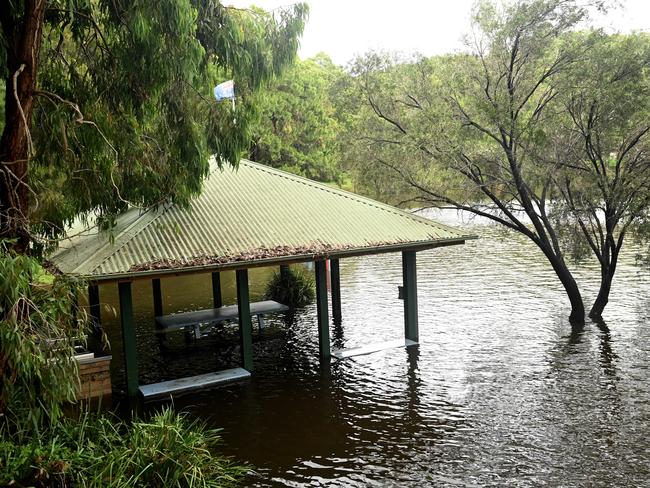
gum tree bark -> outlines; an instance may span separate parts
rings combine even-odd
[[[0,20],[7,44],[6,49],[8,77],[5,88],[5,119],[4,128],[0,141],[0,238],[16,239],[15,249],[20,252],[26,252],[30,241],[28,221],[29,207],[29,179],[28,169],[32,148],[31,138],[29,129],[32,121],[32,110],[41,43],[44,14],[46,4],[45,0],[25,0],[22,18],[11,18],[10,9],[0,9]]]

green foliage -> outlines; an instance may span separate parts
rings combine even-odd
[[[338,133],[340,129],[333,100],[336,94],[331,91],[337,80],[344,75],[343,71],[334,65],[327,55],[320,54],[313,58],[298,62],[270,85],[259,98],[259,105],[261,113],[260,122],[254,127],[250,157],[257,162],[279,168],[320,181],[336,181],[340,179],[339,165],[340,153]]]
[[[286,272],[276,272],[267,285],[265,296],[268,299],[277,301],[293,308],[304,306],[312,302],[315,298],[315,282],[313,278],[305,273],[294,268],[288,268]]]
[[[441,182],[442,167],[433,165],[422,150],[432,137],[427,133],[432,123],[450,121],[449,114],[442,114],[443,105],[436,100],[437,91],[446,80],[446,74],[458,70],[445,67],[454,57],[426,58],[399,55],[383,52],[370,52],[355,60],[350,66],[351,75],[343,85],[341,91],[350,105],[349,116],[345,118],[346,124],[343,161],[344,167],[353,178],[356,189],[374,198],[396,204],[411,201],[419,194],[400,173],[406,174],[411,172],[423,186],[429,181]],[[383,117],[398,121],[404,130],[417,131],[417,136],[411,137],[387,123]],[[425,109],[418,109],[409,95],[419,99],[424,94]]]
[[[649,168],[650,136],[650,35],[643,33],[624,35],[607,35],[597,31],[577,33],[568,37],[565,42],[588,45],[589,49],[572,70],[565,73],[565,83],[572,88],[559,96],[564,115],[547,132],[554,147],[563,149],[556,157],[558,170],[555,176],[563,193],[558,203],[568,208],[576,221],[584,223],[586,232],[579,233],[596,252],[605,247],[600,238],[610,233],[614,239],[630,230],[643,230],[640,225],[650,205],[650,172]]]
[[[587,27],[591,8],[606,8],[608,2],[582,2],[571,0],[528,0],[502,3],[485,0],[475,4],[472,33],[466,40],[471,53],[438,57],[401,59],[382,53],[369,53],[352,64],[352,90],[363,103],[354,107],[349,144],[342,145],[358,160],[351,172],[359,188],[373,196],[396,203],[412,202],[421,206],[452,206],[489,218],[530,238],[549,258],[572,304],[572,319],[581,322],[584,308],[578,287],[565,262],[565,257],[580,259],[591,253],[600,263],[601,288],[589,316],[598,318],[606,304],[619,253],[627,233],[642,230],[641,224],[650,209],[650,90],[650,37],[646,34],[608,35],[596,29],[576,30]]]
[[[16,442],[9,436],[0,441],[0,484],[4,486],[14,482],[20,485],[56,486],[119,487],[141,486],[160,487],[224,487],[235,486],[246,470],[215,454],[215,449],[220,441],[219,432],[166,409],[146,421],[135,421],[128,425],[111,415],[83,414],[79,419],[67,418],[49,428],[39,436],[33,436],[22,442]]]
[[[0,396],[2,411],[0,418],[0,485],[61,486],[125,487],[130,486],[188,486],[222,487],[233,486],[243,473],[243,469],[213,454],[219,439],[218,433],[167,409],[145,421],[135,420],[128,425],[111,415],[83,413],[80,418],[63,417],[63,406],[74,401],[79,382],[77,363],[74,359],[74,345],[82,340],[86,322],[83,310],[76,310],[75,296],[81,289],[82,283],[68,278],[48,275],[36,259],[10,250],[10,243],[3,242],[0,257]]]
[[[307,14],[307,5],[298,3],[272,14],[259,9],[240,9],[224,6],[219,0],[176,0],[120,2],[109,0],[47,0],[31,130],[34,152],[30,162],[31,208],[31,230],[45,235],[58,235],[75,217],[94,218],[109,227],[114,216],[129,205],[150,206],[170,201],[182,204],[201,190],[201,183],[208,170],[208,157],[214,155],[219,163],[236,165],[250,142],[250,126],[257,116],[254,94],[293,61]],[[229,79],[235,79],[237,109],[233,112],[229,101],[217,103],[211,91],[216,84]],[[10,1],[2,15],[19,26],[23,21],[24,4]],[[17,41],[4,29],[0,41],[0,59],[5,59],[5,46]],[[8,87],[12,82],[11,73],[1,70]]]
[[[82,284],[70,278],[56,277],[49,284],[42,279],[43,269],[36,259],[9,251],[9,242],[0,242],[0,412],[5,413],[4,422],[16,432],[38,431],[45,424],[55,422],[62,414],[61,403],[74,400],[79,381],[76,361],[73,359],[75,343],[82,341],[86,322],[84,312],[73,314],[75,295]]]

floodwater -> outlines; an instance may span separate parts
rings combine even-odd
[[[462,222],[455,213],[435,213],[435,218],[482,236],[468,244],[418,253],[420,346],[392,349],[339,361],[326,368],[319,367],[315,310],[312,305],[288,317],[281,315],[269,319],[265,331],[254,333],[254,375],[251,381],[176,398],[173,405],[223,430],[224,452],[251,465],[256,474],[246,481],[247,486],[421,487],[426,486],[650,486],[650,270],[637,265],[631,244],[622,257],[604,324],[588,323],[582,331],[572,331],[568,321],[568,302],[542,255],[526,240],[479,221]],[[391,254],[341,260],[343,323],[331,329],[332,347],[354,347],[403,337],[403,303],[397,299],[397,286],[401,281],[401,255]],[[226,327],[213,336],[187,343],[180,332],[161,345],[154,335],[150,284],[144,282],[134,285],[141,384],[238,366],[236,325]],[[192,276],[162,281],[166,313],[211,306],[210,276]],[[123,381],[119,326],[112,313],[104,309],[105,324],[114,348],[113,375],[119,386]],[[593,262],[575,266],[587,302],[595,297],[597,270]],[[251,271],[252,298],[259,298],[273,269]],[[226,302],[235,303],[234,276],[224,275]],[[116,304],[116,287],[102,287],[102,301]]]

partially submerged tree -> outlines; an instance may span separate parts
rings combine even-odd
[[[626,236],[647,214],[650,203],[650,165],[648,161],[650,86],[648,76],[650,47],[647,35],[608,36],[598,31],[575,32],[588,13],[578,2],[561,0],[525,0],[500,8],[489,2],[478,4],[473,34],[470,39],[472,54],[418,60],[401,66],[387,61],[385,56],[369,55],[355,66],[374,118],[367,138],[361,140],[374,167],[403,183],[402,191],[413,201],[432,206],[447,205],[488,218],[530,238],[545,255],[565,289],[571,304],[571,322],[583,323],[585,314],[581,292],[567,264],[567,255],[576,256],[575,249],[591,252],[600,263],[601,285],[589,316],[599,319],[607,303],[619,254]]]
[[[591,33],[589,42],[590,48],[586,56],[568,76],[567,84],[573,88],[560,96],[566,115],[565,122],[557,126],[550,139],[556,152],[548,151],[553,167],[558,169],[553,176],[563,197],[557,204],[568,211],[568,221],[580,230],[579,238],[584,240],[600,265],[601,281],[599,291],[589,313],[592,318],[600,319],[607,304],[620,252],[626,236],[640,225],[650,207],[650,80],[647,73],[650,68],[650,36],[646,34],[634,34],[623,36],[605,36],[599,33]]]
[[[530,238],[547,258],[565,289],[571,305],[570,321],[578,323],[584,322],[585,311],[579,288],[566,262],[548,202],[555,197],[553,175],[539,159],[539,148],[545,141],[548,118],[555,114],[550,108],[561,89],[558,84],[561,74],[572,66],[582,54],[580,46],[560,42],[562,36],[584,19],[587,12],[574,2],[562,0],[532,0],[498,7],[488,2],[478,3],[470,45],[473,49],[472,55],[449,58],[436,67],[425,59],[418,63],[418,76],[410,78],[407,86],[397,83],[385,89],[372,79],[372,71],[363,74],[369,104],[384,126],[374,139],[378,154],[376,161],[394,171],[414,193],[413,199],[425,205],[449,205],[490,219]]]
[[[200,190],[202,178],[208,173],[208,156],[215,154],[218,161],[236,165],[250,138],[250,124],[256,115],[252,94],[293,60],[307,13],[306,4],[298,4],[272,15],[260,10],[243,10],[224,6],[219,0],[165,0],[157,2],[117,2],[109,0],[11,0],[0,9],[0,67],[5,83],[4,127],[0,141],[0,238],[15,239],[15,250],[27,251],[35,234],[59,235],[68,222],[80,215],[94,215],[109,226],[113,216],[131,204],[145,206],[171,201],[183,203]],[[234,113],[229,102],[217,104],[211,90],[220,81],[235,79],[237,101]]]

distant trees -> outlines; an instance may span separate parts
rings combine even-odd
[[[249,153],[250,158],[258,162],[299,174],[320,181],[335,181],[339,179],[339,162],[340,158],[339,135],[341,127],[336,115],[332,92],[339,78],[344,76],[344,71],[333,64],[328,55],[320,54],[313,58],[297,62],[280,77],[272,82],[258,98],[261,115],[260,120],[253,128],[252,142]]]
[[[15,250],[26,251],[35,235],[60,235],[65,225],[79,215],[98,217],[103,224],[110,225],[113,216],[131,204],[147,206],[169,201],[183,203],[200,191],[202,179],[208,171],[208,157],[214,153],[220,162],[235,165],[250,142],[250,125],[256,114],[254,93],[293,61],[307,13],[307,5],[298,3],[273,15],[263,11],[227,7],[217,0],[164,0],[156,2],[116,2],[108,0],[20,0],[6,3],[0,10],[0,64],[5,90],[0,151],[0,238],[13,239]],[[217,83],[234,77],[238,93],[235,114],[228,103],[216,104],[211,89]]]
[[[581,240],[601,262],[601,290],[589,314],[599,319],[606,304],[623,238],[648,207],[650,169],[648,159],[648,77],[650,45],[647,35],[607,36],[598,32],[575,33],[575,29],[586,19],[587,11],[576,2],[560,0],[533,0],[500,6],[482,1],[475,10],[473,33],[468,39],[472,54],[420,60],[398,65],[384,56],[372,54],[357,61],[354,71],[371,116],[356,145],[365,148],[368,171],[381,178],[400,181],[403,196],[421,205],[450,206],[481,215],[529,237],[545,255],[565,289],[571,305],[570,321],[584,323],[585,312],[581,292],[566,262],[567,250]]]

